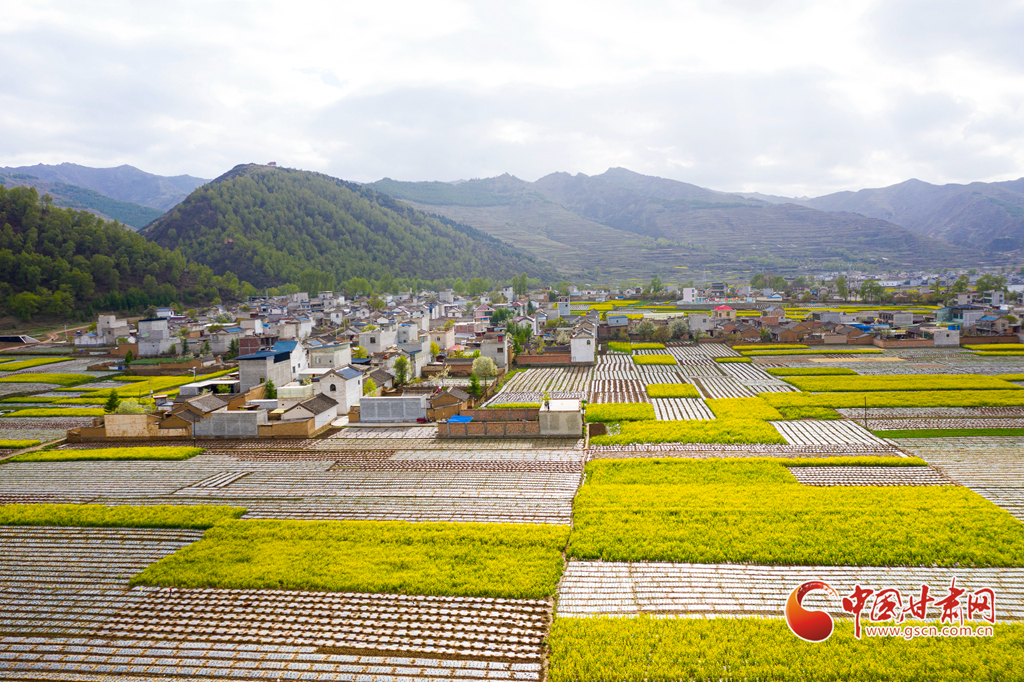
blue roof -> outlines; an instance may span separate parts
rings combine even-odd
[[[294,350],[298,344],[298,341],[291,340],[293,341],[277,341],[272,349],[277,352],[286,352],[290,353],[294,351]]]
[[[278,353],[274,351],[260,351],[250,354],[236,357],[236,360],[245,360],[266,358],[271,357],[275,357]]]
[[[361,377],[362,373],[356,370],[349,366],[347,366],[339,370],[335,371],[346,380]]]
[[[238,332],[242,332],[246,331],[243,328],[239,327],[233,327],[229,328],[223,329],[224,332],[234,333]]]

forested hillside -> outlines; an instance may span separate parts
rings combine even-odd
[[[554,276],[553,270],[515,248],[470,227],[426,214],[371,188],[317,173],[255,165],[242,165],[197,190],[173,210],[143,230],[144,235],[163,246],[176,249],[219,272],[230,270],[261,288],[316,279],[320,288],[334,289],[355,277],[380,282],[398,278],[432,280],[450,277],[508,279],[523,272],[546,280]]]
[[[4,174],[0,172],[0,183],[9,188],[17,186],[34,186],[41,195],[49,194],[58,206],[69,208],[85,209],[107,220],[115,220],[136,229],[143,227],[161,215],[163,211],[138,204],[117,200],[93,190],[61,182],[49,182],[25,173]]]
[[[56,207],[48,196],[40,199],[35,187],[0,187],[0,300],[6,312],[27,320],[37,313],[59,318],[90,319],[94,310],[140,311],[150,305],[166,305],[179,301],[186,304],[210,302],[220,298],[233,298],[251,289],[232,275],[217,278],[209,268],[190,262],[181,254],[152,243],[118,223],[104,221],[88,212]]]

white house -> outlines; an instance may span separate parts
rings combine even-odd
[[[594,363],[597,344],[597,338],[595,330],[590,323],[579,325],[570,336],[570,344],[571,362],[576,363]]]
[[[359,406],[363,388],[363,373],[349,366],[333,369],[318,378],[317,392],[330,397],[338,403],[338,411],[342,414],[348,413],[352,407]]]
[[[285,410],[281,415],[281,420],[303,420],[314,419],[314,428],[318,430],[328,425],[338,417],[338,403],[328,395],[321,394],[300,402]]]

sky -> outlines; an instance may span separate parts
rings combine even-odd
[[[130,164],[156,174],[215,177],[239,163],[269,161],[361,182],[382,179],[447,181],[510,174],[531,181],[553,172],[597,174],[615,166],[721,190],[804,196],[893,184],[914,178],[934,183],[1010,180],[1024,174],[1024,2],[942,0],[836,1],[763,0],[607,2],[601,0],[300,2],[137,2],[5,0],[0,28],[0,166],[69,162],[101,167]]]

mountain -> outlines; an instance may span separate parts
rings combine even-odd
[[[214,276],[211,270],[152,242],[119,224],[105,221],[88,212],[62,208],[41,200],[35,187],[0,187],[0,302],[5,311],[26,320],[38,312],[60,319],[91,319],[94,309],[140,311],[150,305],[167,305],[173,302],[192,304],[239,297],[241,287],[237,278]]]
[[[379,280],[391,278],[427,279],[472,278],[508,279],[523,272],[548,280],[555,276],[554,269],[494,237],[448,219],[428,215],[364,185],[347,182],[319,173],[250,164],[239,166],[190,194],[183,202],[143,230],[143,235],[166,248],[174,248],[221,273],[230,271],[262,288],[297,281],[314,273],[322,282],[338,283],[353,278]]]
[[[1024,248],[1024,178],[1008,182],[935,185],[914,179],[888,187],[831,194],[804,201],[806,206],[825,211],[843,211],[886,220],[918,233],[959,245],[998,252]]]
[[[705,268],[718,272],[755,267],[769,267],[779,270],[846,263],[933,264],[959,264],[982,257],[972,248],[956,247],[885,221],[847,213],[832,213],[790,203],[775,204],[756,198],[714,191],[682,182],[638,174],[623,168],[613,168],[600,175],[554,173],[531,183],[507,175],[455,185],[444,183],[407,183],[386,179],[369,185],[425,211],[438,213],[468,224],[526,250],[538,258],[573,273],[590,273],[596,265],[606,278],[645,278],[656,272],[680,277],[679,268]]]
[[[164,212],[181,201],[191,192],[209,180],[185,175],[168,177],[151,174],[129,165],[124,165],[112,168],[94,168],[67,163],[56,165],[43,165],[0,168],[0,172],[8,175],[26,174],[47,182],[68,184],[92,190],[116,200],[142,205]]]
[[[25,173],[16,173],[9,175],[0,173],[0,183],[8,187],[21,186],[35,187],[40,195],[49,194],[57,206],[87,210],[101,218],[118,221],[136,229],[141,228],[161,215],[164,211],[133,203],[119,201],[90,189],[58,182],[44,181]]]

